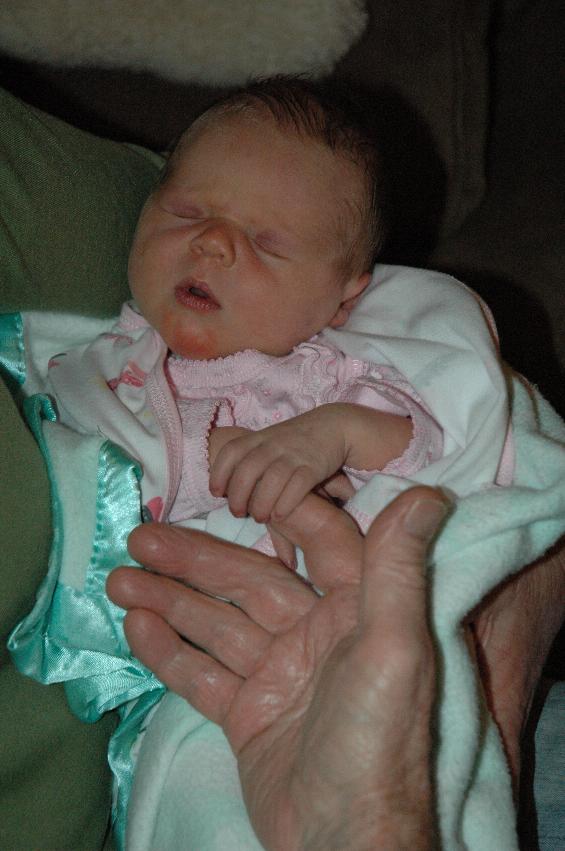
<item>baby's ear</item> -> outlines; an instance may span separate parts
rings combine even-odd
[[[344,296],[334,316],[329,323],[329,327],[335,328],[340,327],[346,323],[351,312],[371,280],[371,275],[368,271],[359,277],[355,277],[349,280],[344,289]]]

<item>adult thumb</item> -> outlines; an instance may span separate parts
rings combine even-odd
[[[365,540],[360,604],[361,628],[381,633],[390,639],[392,635],[416,631],[427,634],[427,596],[426,563],[429,546],[450,509],[450,503],[441,491],[427,487],[416,487],[403,492],[378,515],[371,526]]]

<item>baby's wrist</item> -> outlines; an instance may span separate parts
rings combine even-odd
[[[343,435],[345,446],[345,454],[344,465],[356,470],[373,471],[381,470],[391,461],[402,456],[413,436],[413,427],[411,418],[379,410],[355,403],[340,403],[341,410],[336,411],[338,424]]]
[[[354,467],[360,466],[352,458],[362,441],[366,439],[368,429],[370,425],[370,418],[374,415],[374,411],[358,404],[342,402],[330,403],[326,407],[330,409],[332,420],[329,424],[334,432],[340,435],[343,441],[344,449],[344,464]]]

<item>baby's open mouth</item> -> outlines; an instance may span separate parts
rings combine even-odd
[[[189,281],[180,285],[175,288],[175,297],[178,303],[193,310],[207,311],[219,309],[221,307],[214,297],[209,287],[204,282]]]
[[[192,294],[202,298],[208,299],[208,295],[202,289],[198,287],[193,286],[189,288],[189,292]]]

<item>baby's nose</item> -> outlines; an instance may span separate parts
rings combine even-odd
[[[226,266],[231,266],[235,259],[235,248],[234,237],[230,230],[229,226],[220,222],[210,222],[192,239],[191,247],[194,252],[211,258],[216,258]]]

